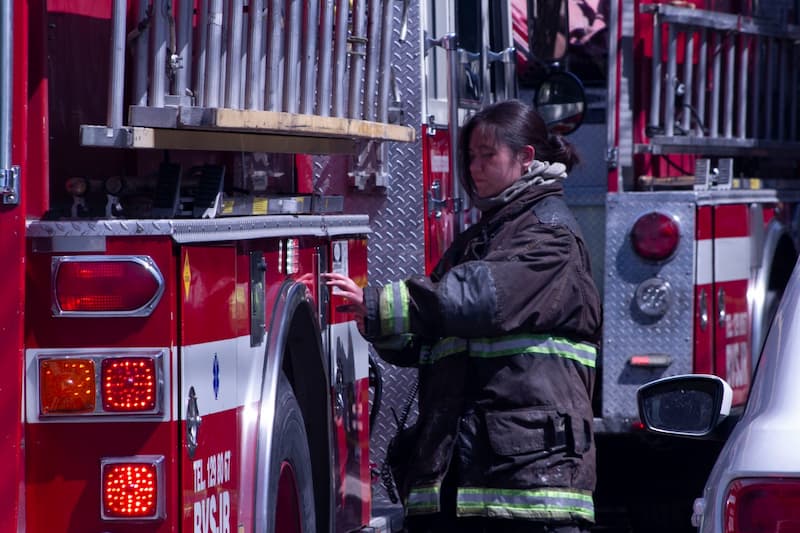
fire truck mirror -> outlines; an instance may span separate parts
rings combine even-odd
[[[563,0],[548,1],[536,0],[527,0],[528,26],[528,40],[531,53],[534,58],[540,62],[547,64],[558,62],[563,58],[567,50],[569,26],[567,2]]]
[[[533,104],[545,121],[551,131],[558,134],[564,135],[574,132],[581,124],[585,116],[586,106],[585,92],[582,84],[578,78],[569,72],[557,71],[548,75],[537,88]]]

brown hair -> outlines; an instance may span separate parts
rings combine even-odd
[[[536,152],[535,159],[551,163],[558,162],[565,164],[568,173],[580,159],[573,145],[557,134],[550,133],[542,117],[533,109],[519,100],[512,99],[496,103],[485,107],[470,117],[461,129],[459,141],[461,171],[459,177],[463,187],[472,196],[474,192],[473,182],[469,169],[469,144],[471,136],[476,128],[481,127],[488,133],[493,134],[496,142],[508,146],[516,155],[527,145],[533,146]]]

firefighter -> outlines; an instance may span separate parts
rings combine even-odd
[[[472,116],[463,127],[459,143],[463,160],[461,182],[481,214],[481,220],[457,237],[429,278],[419,277],[363,290],[347,277],[328,273],[328,285],[340,288],[360,320],[362,332],[387,362],[419,368],[419,415],[415,424],[393,440],[389,456],[406,512],[409,532],[475,531],[584,532],[594,520],[595,450],[593,440],[591,399],[595,380],[596,350],[601,324],[601,302],[591,275],[588,253],[577,223],[564,202],[562,181],[578,158],[573,146],[560,136],[550,134],[540,115],[517,99],[490,105]]]

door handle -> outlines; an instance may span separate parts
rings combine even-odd
[[[442,210],[447,203],[447,199],[442,198],[442,188],[439,180],[434,180],[431,185],[427,194],[428,202],[428,214],[440,218],[442,215]]]

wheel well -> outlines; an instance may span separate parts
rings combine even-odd
[[[320,342],[320,333],[309,305],[301,305],[295,310],[289,329],[283,362],[283,369],[291,384],[302,412],[308,437],[312,465],[317,523],[318,531],[330,531],[331,473],[333,467],[330,462],[329,423],[330,406],[328,399],[329,388],[326,370],[323,364]]]
[[[762,276],[761,287],[762,296],[759,304],[754,310],[753,320],[752,361],[752,369],[756,366],[771,324],[783,293],[787,285],[797,257],[797,252],[793,243],[786,233],[782,232],[778,237],[771,255],[764,259],[769,261],[763,268],[765,280]],[[757,281],[756,287],[760,286]]]
[[[790,238],[784,235],[780,239],[775,251],[772,263],[770,267],[770,272],[768,282],[768,290],[772,291],[775,290],[781,295],[787,285],[797,258],[797,252]]]

